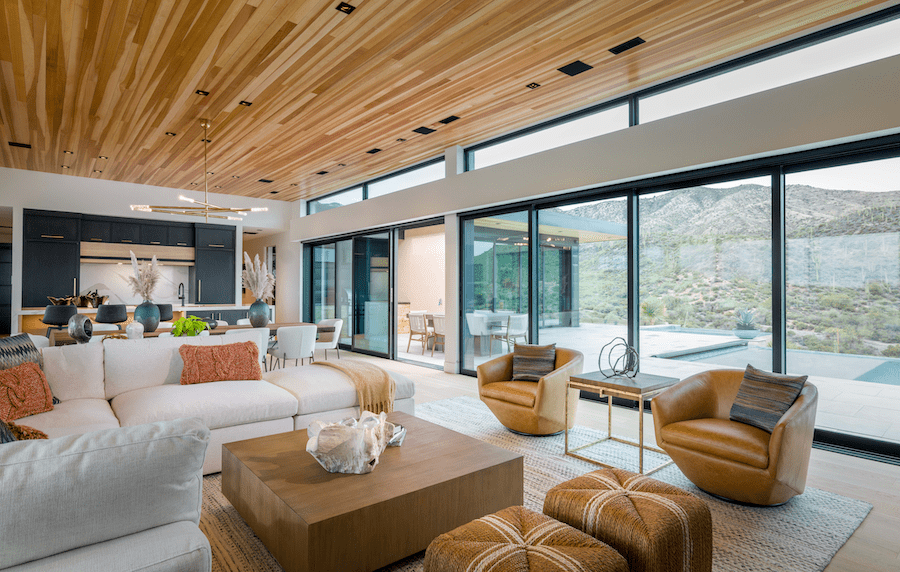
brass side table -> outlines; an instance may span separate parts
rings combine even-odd
[[[678,378],[668,377],[639,373],[633,378],[622,376],[606,377],[599,371],[570,376],[568,388],[599,394],[600,397],[608,397],[608,418],[607,437],[573,449],[569,449],[568,410],[568,399],[566,404],[565,454],[583,460],[608,468],[616,467],[581,455],[576,452],[609,440],[638,447],[638,465],[640,474],[650,474],[663,468],[674,462],[670,460],[644,473],[644,449],[665,454],[662,449],[644,444],[643,400],[649,399],[678,382]],[[612,397],[627,399],[638,403],[639,433],[639,440],[636,442],[612,436]]]

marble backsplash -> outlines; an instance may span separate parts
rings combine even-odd
[[[133,294],[127,280],[128,276],[133,276],[131,263],[110,264],[82,263],[80,269],[80,275],[81,295],[97,290],[99,295],[105,295],[109,296],[107,303],[133,305],[140,304],[143,299]],[[153,302],[162,303],[180,304],[178,297],[178,286],[183,283],[186,296],[189,282],[189,266],[159,265],[161,278],[154,292]]]

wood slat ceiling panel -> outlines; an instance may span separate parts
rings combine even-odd
[[[0,7],[0,133],[5,141],[32,144],[32,150],[0,145],[1,166],[187,189],[203,178],[202,117],[212,121],[209,167],[211,189],[236,195],[293,200],[324,194],[435,156],[451,145],[466,145],[526,126],[896,2],[868,0],[642,1],[586,0],[356,0],[352,15],[336,11],[338,0],[5,0]],[[579,58],[595,68],[572,78],[555,70]],[[648,42],[618,57],[607,49],[639,35]],[[428,136],[411,132],[420,125],[438,129]],[[452,114],[462,118],[444,126],[438,121]],[[542,86],[532,91],[524,86],[533,80]],[[374,156],[365,152],[376,147],[384,150]]]

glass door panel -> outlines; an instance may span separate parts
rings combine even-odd
[[[625,199],[617,198],[538,210],[540,246],[539,279],[540,292],[539,339],[541,344],[555,343],[559,346],[576,349],[585,355],[585,371],[595,371],[601,346],[617,337],[627,338],[627,207]]]
[[[511,317],[518,323],[524,315],[527,319],[529,293],[528,272],[530,258],[528,243],[528,214],[526,210],[500,215],[468,220],[463,223],[464,244],[463,251],[463,320],[461,324],[463,343],[463,368],[471,371],[492,357],[510,351],[508,340],[510,336],[505,336]],[[516,332],[518,342],[528,338],[527,327],[524,332]]]
[[[352,264],[353,254],[352,240],[344,240],[335,243],[335,255],[336,261],[335,268],[336,276],[337,306],[336,317],[344,321],[339,340],[340,344],[351,345],[354,320],[352,309],[353,293]]]
[[[312,270],[313,292],[312,298],[313,304],[313,321],[317,323],[321,320],[335,317],[335,249],[334,244],[328,244],[313,247],[313,266]]]
[[[386,232],[353,238],[353,303],[354,317],[352,329],[353,334],[352,345],[353,349],[388,356],[390,349],[390,250],[390,234]]]

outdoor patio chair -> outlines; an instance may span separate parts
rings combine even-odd
[[[433,315],[433,334],[434,340],[432,346],[432,358],[434,355],[435,348],[439,343],[443,347],[445,344],[445,316],[441,315]]]
[[[494,330],[491,335],[491,342],[495,339],[507,342],[507,352],[512,351],[512,348],[515,344],[517,339],[521,338],[527,344],[528,318],[528,314],[516,314],[508,316],[506,325]],[[492,343],[488,354],[492,356]]]
[[[432,337],[432,329],[427,326],[425,315],[425,311],[408,313],[410,325],[410,335],[407,350],[408,353],[413,340],[422,342],[422,354],[424,355],[428,340]]]

